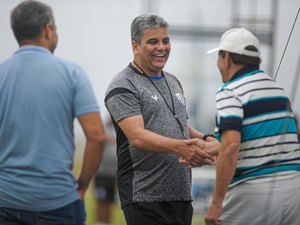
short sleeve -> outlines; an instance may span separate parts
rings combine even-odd
[[[80,116],[81,115],[94,112],[98,112],[100,111],[99,106],[96,99],[92,85],[89,79],[82,69],[78,67],[74,70],[73,74],[74,96],[73,109],[76,117]]]
[[[117,87],[112,89],[111,89],[106,96],[105,100],[105,104],[107,108],[111,115],[114,119],[117,122],[124,118],[141,114],[141,110],[140,99],[139,95],[137,91],[129,88],[130,87]]]
[[[216,97],[217,117],[217,121],[219,132],[221,132],[225,130],[236,130],[241,132],[242,128],[243,114],[243,108],[242,104],[234,90],[228,90],[226,89],[219,92]]]

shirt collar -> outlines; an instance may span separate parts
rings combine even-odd
[[[52,54],[47,48],[39,46],[29,45],[27,46],[23,46],[19,48],[19,49],[14,52],[14,54],[17,54],[23,52],[30,52],[28,51],[35,52],[39,52],[43,53]]]
[[[251,73],[252,71],[259,70],[259,66],[250,66],[248,65],[244,67],[239,70],[234,74],[230,80],[231,81],[235,79],[248,73]]]
[[[130,62],[128,66],[134,71],[140,75],[147,77],[153,80],[159,80],[164,79],[164,76],[148,76],[142,73],[133,66],[132,65]],[[163,74],[163,71],[162,72]]]

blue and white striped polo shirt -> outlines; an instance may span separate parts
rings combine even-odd
[[[217,118],[215,132],[216,136],[220,140],[222,131],[227,130],[236,130],[241,132],[241,144],[238,162],[234,177],[231,182],[231,186],[235,185],[244,181],[253,179],[264,176],[273,176],[279,173],[288,173],[291,171],[300,171],[300,163],[299,144],[295,119],[291,107],[289,99],[284,90],[280,85],[257,67],[247,66],[237,72],[229,82],[223,84],[218,91],[216,95]]]

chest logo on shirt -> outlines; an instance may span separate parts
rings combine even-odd
[[[157,95],[154,95],[153,97],[153,95],[150,97],[156,101],[158,100],[158,99]]]
[[[177,93],[175,94],[178,100],[181,104],[185,106],[186,104],[185,98],[179,93]]]

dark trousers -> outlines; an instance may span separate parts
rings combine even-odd
[[[139,203],[133,203],[124,207],[123,206],[123,211],[127,224],[128,225],[191,225],[193,212],[193,208],[190,202],[141,202]]]
[[[78,200],[74,202],[58,209],[48,211],[36,212],[29,211],[16,209],[4,208],[0,208],[0,225],[85,225],[86,213],[85,214],[84,204],[82,200]]]

